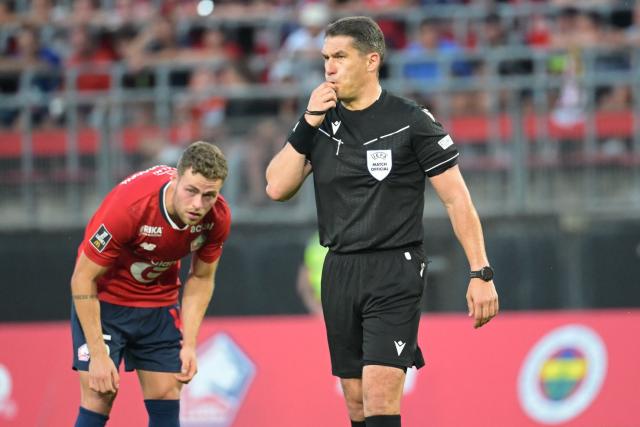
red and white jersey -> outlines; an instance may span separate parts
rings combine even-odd
[[[99,299],[112,304],[137,307],[155,307],[171,305],[177,303],[180,284],[179,276],[180,260],[191,252],[204,262],[211,263],[220,257],[223,244],[229,233],[231,220],[229,207],[223,197],[219,196],[211,211],[197,224],[180,227],[168,216],[165,204],[165,194],[175,168],[164,166],[156,166],[147,170],[136,173],[125,179],[108,194],[86,227],[83,241],[78,250],[78,256],[82,251],[91,260],[110,269],[97,281]]]

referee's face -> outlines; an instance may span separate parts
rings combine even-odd
[[[337,97],[343,101],[349,101],[358,98],[368,82],[372,77],[377,79],[377,70],[371,66],[371,54],[365,54],[361,52],[354,47],[353,38],[349,36],[334,36],[325,38],[322,54],[324,58],[325,72],[325,80],[335,85]]]

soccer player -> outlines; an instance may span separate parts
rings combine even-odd
[[[228,172],[226,158],[216,146],[200,141],[187,146],[176,167],[156,166],[126,178],[108,194],[86,227],[84,239],[80,246],[71,284],[73,302],[71,318],[74,357],[73,368],[79,372],[81,400],[75,427],[104,426],[119,388],[118,368],[123,358],[127,372],[136,369],[149,416],[149,427],[179,427],[179,400],[182,384],[189,382],[197,372],[196,340],[201,323],[214,289],[214,278],[222,248],[230,229],[230,210],[220,191]],[[193,253],[191,269],[183,289],[182,304],[178,304],[180,259]]]
[[[459,154],[451,138],[428,110],[380,88],[378,73],[385,54],[384,37],[378,25],[368,17],[347,17],[327,26],[323,52],[326,80],[312,91],[305,113],[294,126],[285,145],[267,167],[267,194],[274,200],[285,201],[294,195],[309,174],[313,172],[321,244],[329,248],[322,275],[321,295],[333,374],[340,378],[352,426],[396,427],[401,425],[400,405],[406,369],[412,366],[421,367],[424,363],[417,339],[426,263],[422,248],[423,238],[422,224],[425,184],[427,176],[447,210],[456,235],[465,251],[471,270],[467,296],[468,311],[477,329],[488,322],[498,313],[498,299],[484,245],[481,224],[457,164]]]

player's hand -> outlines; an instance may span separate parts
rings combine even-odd
[[[89,363],[89,385],[90,389],[96,392],[105,394],[110,393],[117,393],[119,386],[119,374],[112,359],[105,353],[96,356],[92,356]]]
[[[334,83],[328,82],[325,81],[312,91],[307,107],[307,110],[312,111],[327,111],[332,108],[336,107],[338,101]],[[324,119],[324,115],[313,115],[305,114],[305,119],[311,126],[318,127]]]
[[[499,306],[498,295],[493,282],[494,281],[486,282],[478,278],[473,278],[470,281],[466,297],[468,308],[468,315],[476,320],[474,326],[476,329],[487,323],[498,314]]]
[[[196,352],[194,347],[183,346],[180,352],[180,358],[182,365],[180,374],[175,374],[176,379],[180,382],[186,384],[190,382],[197,372],[197,365]]]

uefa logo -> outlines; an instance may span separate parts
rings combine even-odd
[[[556,424],[568,421],[579,415],[591,404],[598,394],[605,378],[607,367],[607,355],[605,345],[599,336],[590,328],[580,325],[568,325],[556,329],[545,336],[531,349],[524,362],[519,375],[518,386],[519,401],[527,415],[536,421],[545,424]]]

